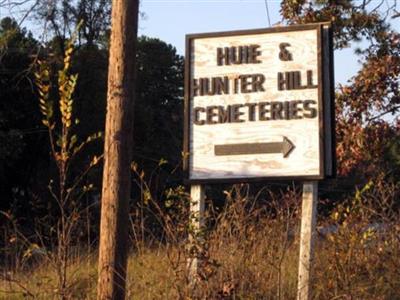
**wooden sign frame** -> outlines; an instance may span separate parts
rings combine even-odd
[[[184,96],[184,157],[183,166],[185,174],[186,183],[193,184],[216,183],[253,182],[271,180],[320,180],[336,176],[335,142],[334,93],[333,52],[332,31],[329,23],[314,23],[316,24],[298,25],[260,29],[235,31],[194,34],[186,35],[185,83]],[[317,30],[318,76],[318,106],[319,128],[319,174],[311,176],[271,176],[228,178],[205,178],[200,179],[190,178],[190,171],[191,155],[190,151],[191,111],[191,98],[190,94],[191,88],[191,55],[192,51],[191,46],[194,39],[208,38],[213,37],[227,37],[245,35],[252,35],[274,33],[281,33],[297,31],[303,31],[306,30]]]

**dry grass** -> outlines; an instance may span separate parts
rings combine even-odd
[[[195,245],[196,251],[192,252],[176,236],[181,236],[182,232],[173,232],[181,226],[164,223],[170,230],[170,235],[176,234],[174,241],[169,234],[162,242],[151,247],[138,247],[130,257],[127,283],[129,299],[295,299],[297,282],[299,213],[299,194],[291,191],[278,196],[270,196],[265,203],[256,197],[250,197],[245,189],[240,188],[227,192],[226,206],[218,214],[210,208],[209,225],[203,232],[201,241]],[[371,183],[347,201],[337,206],[331,215],[319,221],[319,229],[330,228],[329,232],[322,230],[317,239],[313,285],[314,299],[400,299],[400,223],[396,207],[398,186],[390,185],[378,186]],[[61,296],[54,290],[57,285],[54,268],[47,262],[24,271],[16,269],[14,273],[3,272],[0,284],[0,299],[55,299]],[[95,257],[81,257],[73,260],[69,268],[68,299],[95,299],[97,273]],[[197,286],[188,285],[187,260],[194,256],[202,257],[202,267],[198,277]],[[168,222],[178,222],[170,218]]]

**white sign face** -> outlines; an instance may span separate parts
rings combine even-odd
[[[265,178],[309,178],[320,179],[324,177],[324,142],[323,113],[324,102],[322,71],[322,42],[320,25],[276,29],[211,34],[191,35],[187,36],[187,54],[188,60],[186,68],[186,149],[188,153],[187,168],[190,181]]]

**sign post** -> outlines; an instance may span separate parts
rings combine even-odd
[[[304,182],[303,209],[299,279],[299,299],[308,299],[312,251],[312,239],[315,226],[317,194],[317,181],[335,176],[335,153],[334,128],[332,36],[329,23],[313,24],[240,31],[194,34],[186,35],[185,88],[184,168],[188,184],[192,184],[192,201],[204,198],[201,185],[212,183],[263,181],[277,179]],[[202,212],[202,208],[193,205],[193,210]]]
[[[306,182],[303,184],[302,207],[301,227],[300,236],[300,252],[299,259],[298,282],[297,300],[307,300],[311,299],[310,282],[312,270],[312,266],[314,251],[314,240],[316,224],[317,210],[318,184],[315,180],[312,182]]]
[[[191,227],[189,239],[190,239],[189,243],[193,244],[204,224],[205,198],[204,185],[192,185],[190,191],[190,223]],[[193,286],[196,281],[199,263],[198,258],[190,256],[188,261],[189,275],[189,280]]]

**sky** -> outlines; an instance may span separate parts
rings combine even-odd
[[[175,46],[179,54],[184,55],[185,51],[185,35],[192,33],[227,31],[246,29],[264,28],[272,26],[282,20],[279,13],[280,7],[280,0],[159,0],[140,0],[141,17],[139,23],[139,34],[157,38]],[[354,44],[349,48],[334,52],[335,72],[335,83],[345,84],[360,68],[359,58],[354,53],[354,49],[360,45]],[[381,9],[384,10],[396,0],[371,0],[373,5],[383,3]],[[17,19],[24,15],[27,7],[18,12],[18,6],[11,15]],[[393,28],[400,32],[400,18],[390,21]],[[28,20],[23,25],[35,32],[35,23]],[[0,8],[0,18],[10,15],[10,10]],[[36,32],[42,32],[43,28],[41,26]],[[269,19],[267,13],[266,2],[268,7]]]
[[[272,26],[282,20],[279,13],[280,7],[280,1],[276,0],[267,0],[270,21],[268,18],[265,0],[141,0],[140,11],[145,15],[140,19],[139,26],[139,34],[145,35],[158,38],[176,47],[179,54],[184,54],[185,35],[191,33],[226,31],[245,29],[263,28]],[[340,83],[345,84],[348,79],[355,75],[361,66],[356,55],[354,55],[354,50],[357,45],[353,44],[351,48],[347,48],[334,53],[335,71],[335,78],[336,84]],[[400,32],[400,17],[391,23]],[[395,0],[385,0],[388,2]]]

